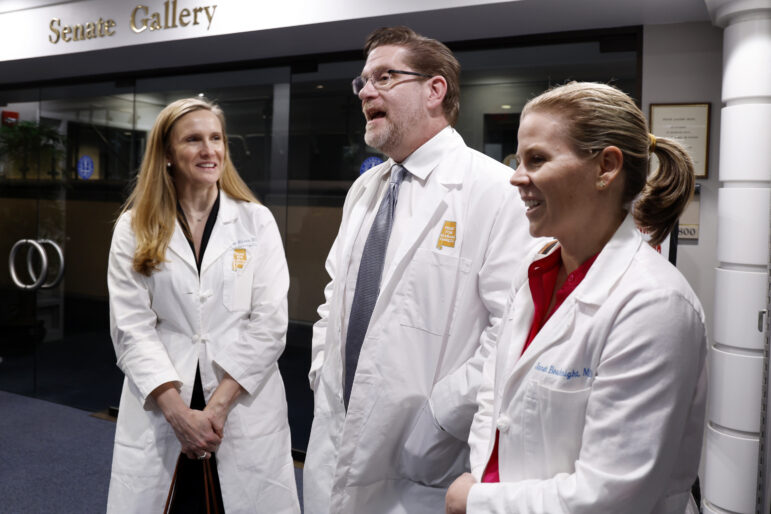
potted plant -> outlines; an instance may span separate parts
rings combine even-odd
[[[49,152],[53,163],[64,138],[55,129],[37,122],[23,121],[13,126],[0,126],[0,157],[20,171],[22,179],[26,179],[29,172],[33,167],[39,169],[39,165],[43,152]],[[6,175],[10,174],[6,170]]]

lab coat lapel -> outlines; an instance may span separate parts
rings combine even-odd
[[[577,304],[574,299],[568,298],[557,310],[542,328],[516,363],[512,377],[514,379],[520,375],[528,372],[533,366],[541,355],[553,345],[563,340],[566,334],[573,330],[575,321]]]
[[[235,232],[235,221],[237,220],[238,210],[237,202],[226,194],[220,191],[220,204],[218,214],[205,251],[201,268],[202,276],[207,270],[237,239]]]
[[[534,310],[528,278],[524,278],[523,283],[518,292],[514,311],[517,318],[516,344],[508,344],[509,350],[504,361],[506,368],[496,367],[501,376],[506,377],[504,387],[508,390],[513,390],[529,371],[540,356],[551,346],[562,340],[573,328],[575,320],[576,302],[572,295],[556,310],[534,338],[523,354],[522,348],[533,321]]]
[[[644,244],[642,236],[636,227],[632,215],[628,215],[611,239],[606,245],[589,271],[583,283],[575,290],[575,295],[578,302],[598,306],[604,302],[618,281],[629,267],[640,246]]]
[[[517,293],[509,310],[509,318],[504,321],[505,325],[498,342],[505,340],[505,344],[498,344],[496,351],[496,383],[499,377],[508,377],[510,373],[515,367],[520,358],[527,335],[524,327],[532,320],[534,312],[534,306],[529,300],[530,295],[529,290],[521,291],[528,286],[526,276],[523,282],[518,280]]]
[[[368,209],[375,200],[375,196],[378,192],[378,186],[383,175],[389,171],[393,163],[390,159],[383,164],[379,170],[373,172],[371,176],[366,178],[366,182],[362,182],[362,189],[359,195],[359,198],[351,199],[352,205],[351,213],[348,219],[348,225],[342,233],[345,238],[343,247],[342,260],[339,264],[341,270],[348,270],[354,245],[357,238]]]
[[[196,265],[193,251],[187,239],[184,234],[179,222],[175,220],[175,228],[169,243],[168,249],[175,253],[184,262],[197,274],[197,267]]]

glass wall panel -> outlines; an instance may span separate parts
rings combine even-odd
[[[637,89],[637,52],[633,49],[634,39],[631,35],[626,42],[612,51],[598,40],[590,42],[464,51],[455,52],[462,67],[460,115],[456,127],[468,145],[500,161],[516,150],[516,134],[519,123],[519,114],[527,101],[550,87],[572,80],[581,81],[596,81],[610,83],[634,96]]]
[[[288,201],[289,199],[287,250],[293,280],[290,292],[290,311],[295,320],[309,324],[317,319],[316,309],[323,300],[323,289],[329,279],[324,269],[324,262],[337,230],[342,213],[341,208],[348,188],[359,175],[362,163],[369,157],[381,155],[376,151],[367,147],[363,140],[364,124],[360,100],[351,93],[351,79],[360,73],[364,61],[319,64],[317,71],[292,75]]]
[[[307,381],[312,328],[327,280],[324,263],[339,226],[345,194],[359,174],[387,157],[364,143],[364,123],[360,101],[351,91],[351,79],[362,71],[364,59],[329,62],[328,58],[300,72],[280,67],[184,75],[18,91],[0,91],[3,122],[28,129],[27,144],[9,138],[24,135],[4,128],[0,134],[0,256],[7,256],[19,239],[49,240],[61,247],[66,265],[62,282],[46,289],[31,292],[17,288],[7,272],[0,275],[0,389],[32,394],[93,410],[117,404],[122,376],[117,368],[109,336],[106,279],[107,256],[114,222],[143,156],[147,135],[161,109],[174,99],[202,95],[218,103],[225,113],[231,156],[240,174],[262,202],[273,211],[283,238],[290,272],[289,310],[290,320],[286,352],[279,363],[286,386],[294,449],[305,450],[314,406]],[[525,102],[548,87],[569,79],[611,82],[633,95],[639,90],[638,53],[634,32],[608,43],[600,39],[548,45],[457,49],[455,53],[462,65],[460,115],[456,128],[468,145],[503,162],[515,151],[519,114]],[[33,280],[43,264],[32,249],[17,252],[15,264],[23,281]],[[45,282],[55,279],[56,266],[50,266]]]
[[[283,204],[282,194],[276,195],[276,189],[283,191],[285,187],[285,170],[273,170],[271,159],[275,103],[274,98],[275,85],[289,82],[289,68],[270,68],[266,69],[218,73],[188,75],[141,80],[137,82],[137,110],[138,124],[148,131],[161,109],[171,102],[181,98],[201,96],[218,104],[225,114],[231,158],[240,174],[262,202],[269,206],[273,203]],[[279,112],[288,111],[288,107],[278,107]],[[284,216],[279,216],[277,220],[281,226]]]
[[[4,113],[15,113],[17,121],[14,127],[5,126],[3,135],[20,139],[15,149],[4,145],[0,157],[4,171],[0,180],[0,224],[9,229],[0,231],[0,255],[9,256],[10,248],[17,248],[11,263],[16,276],[0,275],[3,312],[0,316],[0,387],[5,390],[28,394],[94,411],[117,404],[122,376],[116,366],[108,331],[106,273],[107,257],[113,222],[122,200],[122,190],[136,161],[137,149],[133,120],[133,87],[118,87],[113,83],[96,83],[91,85],[29,90],[0,100]]]

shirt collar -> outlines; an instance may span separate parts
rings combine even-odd
[[[407,157],[401,164],[408,170],[410,174],[424,181],[437,166],[442,158],[446,155],[446,151],[453,146],[456,139],[461,137],[452,127],[448,125]]]
[[[555,250],[544,257],[530,264],[528,271],[528,276],[532,297],[537,307],[539,303],[546,303],[540,306],[540,310],[545,313],[551,299],[561,261],[561,247],[557,246]],[[556,311],[563,302],[578,286],[583,280],[599,255],[599,251],[587,259],[576,269],[567,276],[565,282],[557,292],[555,304],[552,312]]]

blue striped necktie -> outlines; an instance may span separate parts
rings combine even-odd
[[[402,166],[395,164],[391,169],[391,176],[387,191],[381,202],[365,243],[358,272],[354,296],[349,318],[345,348],[345,366],[344,403],[347,410],[359,356],[379,292],[386,251],[392,227],[395,208],[400,185],[406,172]]]

